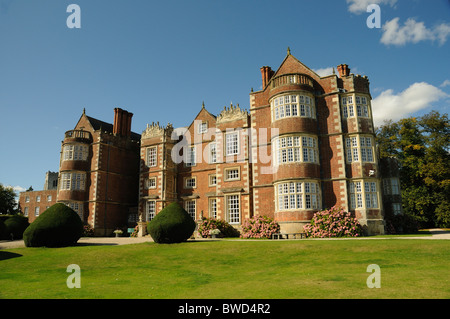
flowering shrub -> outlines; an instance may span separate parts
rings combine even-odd
[[[198,224],[198,232],[203,238],[207,238],[209,234],[212,235],[211,231],[215,230],[219,230],[218,237],[239,237],[239,232],[235,228],[225,221],[219,219],[207,218],[204,217]]]
[[[132,232],[130,236],[131,237],[138,237],[139,226],[137,224],[134,228],[133,234]]]
[[[88,224],[84,224],[83,228],[83,232],[82,237],[93,237],[94,235],[94,229]]]
[[[362,235],[362,228],[357,219],[351,216],[351,214],[338,207],[334,206],[328,210],[325,210],[315,213],[309,225],[305,225],[304,228],[307,237],[317,238],[334,237],[357,237]]]
[[[242,231],[241,238],[271,238],[272,234],[280,232],[280,227],[278,223],[276,223],[273,219],[266,216],[255,216],[251,218],[243,221],[242,227]]]

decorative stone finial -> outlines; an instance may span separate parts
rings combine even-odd
[[[159,122],[155,123],[153,121],[151,125],[147,124],[146,130],[142,131],[141,139],[152,138],[152,137],[161,136],[165,135],[170,137],[172,133],[173,129],[173,125],[169,122],[166,127],[160,126]]]
[[[217,123],[219,123],[237,120],[243,119],[247,119],[248,113],[246,110],[242,110],[239,106],[239,105],[234,106],[232,103],[228,109],[225,105],[223,112],[221,112],[217,118]]]
[[[288,47],[287,50],[287,55],[291,55],[290,47]]]
[[[205,109],[205,104],[203,100],[202,105],[202,109]]]

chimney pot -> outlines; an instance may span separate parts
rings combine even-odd
[[[115,108],[114,111],[114,117],[113,130],[113,134],[121,134],[122,120],[123,114],[123,110],[119,108]]]
[[[347,76],[349,76],[350,72],[350,67],[349,69],[347,64],[341,64],[337,66],[337,69],[340,77]]]
[[[263,89],[264,89],[270,80],[272,76],[274,73],[270,67],[268,66],[264,66],[259,70],[261,70],[262,80],[262,85]]]
[[[120,108],[115,108],[114,110],[115,114],[114,115],[113,134],[127,137],[131,136],[131,122],[133,114],[127,111]]]

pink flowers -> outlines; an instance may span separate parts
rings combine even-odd
[[[279,232],[280,228],[279,224],[272,219],[266,216],[255,216],[244,221],[242,225],[242,229],[241,238],[271,238],[273,233]]]
[[[238,237],[239,235],[238,231],[225,221],[219,219],[207,218],[204,217],[199,223],[197,229],[199,233],[203,238],[207,238],[210,234],[210,231],[215,230],[219,230],[218,237]]]
[[[330,209],[321,211],[314,214],[310,224],[304,226],[307,237],[316,238],[339,237],[357,237],[362,235],[362,228],[357,219],[351,216],[351,213],[345,211],[338,207],[335,206]]]

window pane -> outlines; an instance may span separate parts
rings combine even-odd
[[[215,143],[211,143],[210,146],[210,163],[215,163],[217,162],[216,145]]]
[[[186,211],[188,212],[191,217],[195,220],[196,216],[195,211],[196,213],[196,204],[195,200],[191,200],[193,201],[186,201],[185,206]]]
[[[238,133],[236,132],[237,133],[227,134],[226,137],[226,154],[229,155],[234,155],[238,154]]]
[[[149,221],[151,221],[155,216],[155,210],[156,202],[154,201],[148,201],[147,204],[146,220]]]
[[[239,195],[229,195],[231,196],[227,196],[227,205],[228,217],[229,223],[234,224],[241,222],[240,221],[240,216],[239,199]]]
[[[147,149],[147,165],[151,167],[156,166],[157,160],[157,156],[156,158],[157,153],[157,149],[156,147],[152,147]]]

